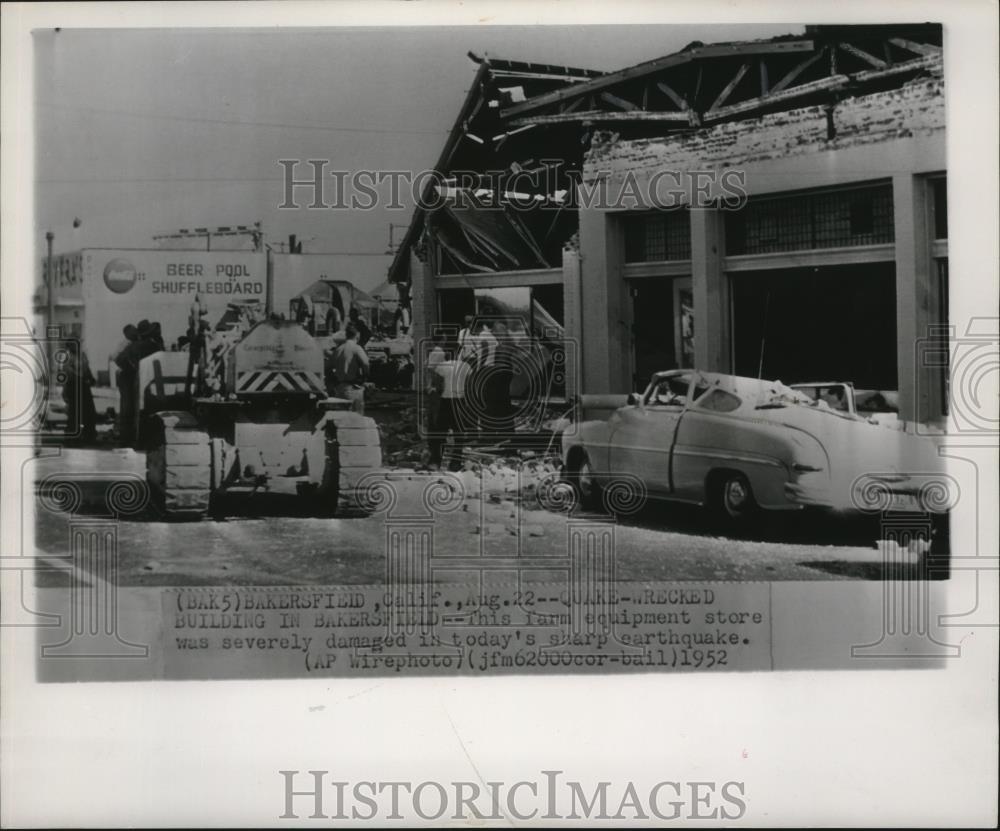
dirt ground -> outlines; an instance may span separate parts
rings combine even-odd
[[[567,529],[572,522],[607,523],[612,527],[617,579],[635,581],[740,581],[881,579],[884,569],[877,522],[863,518],[801,513],[777,516],[749,538],[727,538],[712,531],[701,508],[651,503],[632,517],[616,517],[544,509],[538,498],[538,489],[558,476],[552,459],[529,453],[526,459],[469,464],[456,474],[434,472],[404,465],[386,471],[384,479],[395,495],[395,507],[366,517],[323,519],[301,515],[299,504],[264,492],[220,516],[196,522],[164,522],[149,506],[116,518],[120,584],[142,586],[226,584],[243,585],[319,585],[380,583],[386,575],[386,526],[402,517],[422,516],[433,520],[434,557],[564,557],[567,549]],[[38,572],[39,585],[59,584],[66,579],[65,558],[72,523],[82,518],[107,516],[107,489],[122,479],[142,480],[145,461],[142,453],[105,446],[62,449],[58,456],[36,458],[30,472],[42,497],[36,498],[35,551],[52,569]],[[61,482],[73,482],[82,498],[73,515],[65,512],[51,495]],[[915,577],[922,559],[914,554],[908,561]],[[435,497],[424,499],[429,487]]]

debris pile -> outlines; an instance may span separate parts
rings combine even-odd
[[[561,463],[559,457],[554,455],[541,455],[528,449],[512,455],[496,457],[466,449],[463,455],[460,470],[450,475],[460,483],[466,500],[485,500],[490,504],[517,503],[528,509],[542,508],[539,498],[540,489],[555,483],[560,477]]]

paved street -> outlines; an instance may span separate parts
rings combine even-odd
[[[297,504],[264,493],[227,517],[191,523],[162,522],[148,509],[123,518],[118,526],[121,585],[147,586],[223,584],[261,585],[381,583],[385,574],[386,513],[363,518],[323,519],[296,515]],[[619,519],[614,528],[617,579],[638,581],[876,579],[882,576],[877,524],[867,519],[785,514],[750,539],[730,539],[713,533],[700,509],[655,503],[634,516]],[[565,553],[567,521],[599,521],[598,515],[568,515],[519,505],[512,493],[476,495],[477,480],[463,500],[452,495],[456,480],[438,474],[391,470],[386,477],[398,498],[391,517],[427,514],[421,499],[426,486],[440,483],[445,499],[434,519],[434,555],[444,557],[493,556],[560,557]],[[144,456],[131,450],[65,449],[60,456],[35,460],[33,479],[52,495],[60,483],[75,482],[83,497],[74,517],[107,515],[108,488],[116,482],[143,476]],[[67,554],[70,516],[54,509],[55,498],[38,500],[35,546],[42,557]],[[41,586],[66,579],[57,572],[40,572]]]

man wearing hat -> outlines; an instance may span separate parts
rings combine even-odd
[[[205,333],[210,329],[210,325],[205,318],[209,312],[197,293],[189,312],[187,336],[189,345],[189,356],[185,387],[185,395],[190,395],[193,375],[197,365],[198,376],[196,388],[200,388],[204,373]]]
[[[127,431],[127,426],[134,418],[135,400],[135,387],[137,366],[133,363],[134,355],[129,349],[138,341],[138,328],[132,324],[128,324],[123,329],[124,339],[114,351],[112,358],[118,368],[116,372],[116,386],[119,392],[118,425],[119,434],[124,438]]]

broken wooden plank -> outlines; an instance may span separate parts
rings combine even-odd
[[[725,102],[748,71],[750,67],[749,61],[742,64],[733,79],[729,82],[709,108],[707,112],[712,112],[718,108]]]
[[[439,229],[433,229],[431,234],[435,242],[449,254],[456,262],[470,270],[476,272],[489,273],[496,270],[475,263],[470,260],[456,247],[444,239],[443,235]]]
[[[537,125],[524,125],[526,126],[519,127],[492,137],[492,140],[495,142],[506,139],[513,135],[523,132],[532,128]]]
[[[772,106],[777,103],[825,90],[834,89],[846,85],[851,79],[845,75],[837,75],[797,86],[765,97],[761,96],[731,105],[713,110],[704,114],[703,118],[705,122],[712,122],[753,111],[753,110]]]
[[[842,50],[856,57],[877,69],[885,69],[887,66],[886,62],[851,44],[847,43],[841,43],[837,46]]]
[[[772,87],[770,92],[772,95],[781,91],[787,87],[806,70],[820,60],[821,60],[824,54],[824,50],[822,49],[813,55],[804,60],[791,70],[775,84]]]
[[[531,251],[541,265],[547,268],[549,265],[535,239],[526,226],[516,213],[508,210],[505,214],[511,226],[525,244]]]

